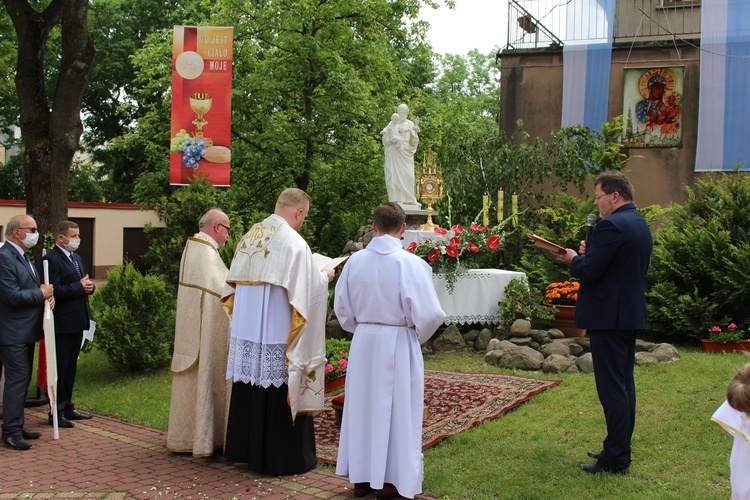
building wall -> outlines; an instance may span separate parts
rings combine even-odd
[[[132,228],[142,228],[148,223],[156,227],[165,226],[158,218],[153,210],[142,210],[135,205],[123,203],[102,203],[68,202],[68,218],[87,218],[94,219],[93,230],[93,264],[91,272],[94,279],[101,279],[106,278],[106,273],[110,268],[123,263],[123,249],[125,245],[124,237],[125,229]],[[25,201],[0,200],[0,225],[4,228],[8,221],[15,215],[25,213]]]
[[[683,203],[686,199],[684,187],[693,183],[698,174],[694,173],[695,152],[697,135],[698,101],[700,73],[699,50],[689,44],[676,45],[670,42],[631,48],[630,44],[616,44],[613,50],[610,77],[610,94],[608,115],[610,119],[623,113],[623,72],[624,68],[685,66],[685,73],[682,104],[682,143],[676,148],[627,148],[626,153],[632,157],[626,169],[636,191],[636,203],[641,206],[656,204]],[[507,50],[501,51],[501,93],[500,126],[507,134],[515,130],[517,120],[523,120],[525,129],[534,137],[549,138],[551,131],[559,130],[562,110],[562,82],[563,76],[562,49]]]

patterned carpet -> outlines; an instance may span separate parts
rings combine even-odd
[[[487,420],[496,418],[541,392],[559,384],[560,380],[549,381],[498,374],[460,373],[425,370],[425,400],[431,415],[424,421],[422,442],[423,450],[449,437],[472,428]],[[334,423],[334,412],[331,406],[331,399],[337,394],[326,396],[326,406],[323,412],[315,417],[315,430],[318,461],[335,465],[339,435],[339,430]]]

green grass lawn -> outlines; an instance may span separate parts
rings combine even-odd
[[[426,368],[455,371],[504,373],[546,379],[563,379],[561,384],[538,395],[505,415],[444,441],[425,451],[424,493],[440,498],[451,499],[649,498],[726,499],[730,494],[728,461],[732,443],[731,437],[709,418],[723,401],[726,387],[737,369],[750,358],[742,354],[703,354],[696,348],[682,347],[680,361],[635,369],[638,399],[637,420],[633,443],[633,463],[629,476],[589,476],[578,469],[578,464],[589,460],[585,451],[599,449],[605,434],[605,424],[595,391],[593,375],[575,374],[552,375],[523,373],[482,366],[483,355],[469,352],[434,355],[425,357]],[[119,374],[110,368],[104,355],[95,350],[80,356],[75,398],[76,404],[84,409],[163,429],[167,427],[171,386],[171,379],[167,371],[137,376]]]

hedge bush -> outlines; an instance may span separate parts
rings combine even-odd
[[[97,324],[95,340],[97,347],[105,353],[111,364],[119,370],[129,373],[139,373],[166,367],[171,359],[174,341],[176,297],[170,292],[163,279],[149,275],[143,276],[133,266],[131,262],[112,268],[107,274],[107,283],[97,290],[91,301],[92,315]]]
[[[687,202],[682,206],[674,206],[665,226],[656,232],[654,250],[647,279],[647,300],[649,316],[649,328],[664,334],[684,335],[696,338],[706,338],[708,329],[713,325],[733,322],[746,331],[750,322],[750,260],[750,178],[745,174],[723,174],[709,175],[697,182],[695,188],[687,187]]]

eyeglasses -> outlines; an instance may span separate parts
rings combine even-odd
[[[227,230],[228,233],[230,231],[230,227],[222,224],[220,222],[219,225]]]
[[[16,228],[18,229],[34,233],[38,232],[38,230],[39,229],[30,227],[28,228],[20,227]]]
[[[601,198],[609,195],[614,194],[614,192],[610,193],[606,193],[601,195],[595,195],[595,200],[597,201]]]

